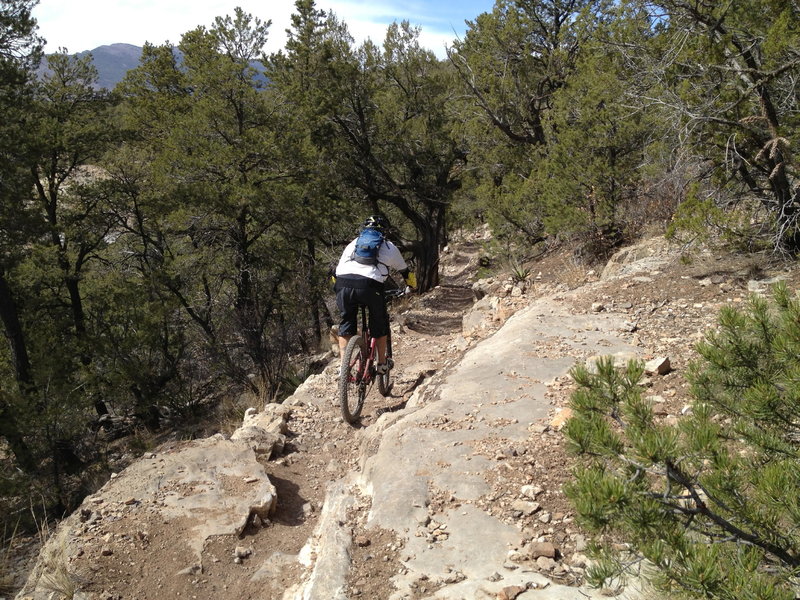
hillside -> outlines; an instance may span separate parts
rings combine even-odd
[[[128,71],[138,66],[142,51],[141,47],[128,44],[112,44],[98,47],[92,50],[79,53],[79,56],[92,55],[93,61],[98,73],[97,86],[101,88],[112,89],[120,82]]]
[[[117,43],[98,47],[92,50],[88,50],[76,53],[78,57],[92,56],[93,62],[98,72],[98,78],[95,88],[113,89],[123,78],[128,71],[138,66],[142,51],[141,47],[128,44]],[[47,60],[45,59],[39,69],[38,73],[40,77],[48,72]]]
[[[92,50],[88,50],[76,53],[79,58],[91,55],[93,63],[98,73],[98,78],[94,88],[99,89],[104,88],[110,90],[114,88],[124,77],[128,71],[138,66],[142,53],[142,47],[121,43],[100,46]],[[41,77],[48,72],[46,57],[37,73]],[[252,66],[259,71],[263,71],[263,65],[257,61],[253,61]],[[256,80],[262,82],[266,79],[259,75]],[[180,60],[180,53],[176,48],[174,51]]]
[[[172,441],[147,453],[111,480],[62,525],[42,553],[43,559],[19,598],[46,598],[53,586],[75,585],[78,598],[221,598],[518,599],[600,597],[620,590],[590,590],[582,586],[587,536],[576,523],[561,490],[571,466],[560,431],[571,386],[569,368],[603,354],[670,360],[671,372],[647,376],[648,392],[661,419],[678,421],[687,402],[686,367],[694,355],[692,346],[714,323],[720,306],[743,303],[749,293],[763,291],[774,278],[785,278],[796,288],[798,270],[760,258],[698,254],[691,263],[681,262],[679,249],[656,237],[618,253],[603,270],[581,268],[563,254],[551,254],[534,265],[527,285],[515,285],[503,278],[477,280],[480,239],[465,240],[447,252],[442,286],[397,308],[393,329],[397,362],[392,396],[383,399],[373,389],[358,428],[344,425],[335,402],[335,358],[281,406],[269,405],[249,416],[235,434],[194,441]]]

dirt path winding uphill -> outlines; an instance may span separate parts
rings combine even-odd
[[[471,241],[448,253],[441,287],[394,308],[395,380],[391,395],[384,399],[373,389],[356,428],[343,423],[335,400],[337,360],[304,383],[284,405],[270,405],[250,416],[233,437],[171,443],[148,454],[102,488],[58,529],[21,598],[48,599],[53,588],[87,600],[185,598],[313,600],[354,599],[569,599],[601,594],[581,588],[587,541],[561,491],[570,467],[560,430],[571,385],[568,371],[574,363],[602,354],[671,359],[673,373],[651,376],[647,383],[661,419],[677,420],[688,396],[682,376],[700,333],[713,325],[719,306],[739,302],[775,274],[797,283],[796,270],[759,271],[746,261],[703,256],[690,266],[677,262],[677,252],[660,242],[643,244],[627,261],[611,265],[604,280],[556,255],[541,263],[532,289],[525,290],[506,281],[483,281],[474,286],[485,297],[476,303],[473,287],[480,246]]]
[[[308,543],[319,523],[330,485],[358,470],[360,458],[359,433],[373,425],[382,412],[401,411],[415,389],[459,355],[452,342],[459,336],[462,314],[473,302],[467,271],[477,258],[477,246],[466,245],[455,259],[462,262],[456,277],[448,277],[439,289],[395,308],[394,334],[397,362],[391,396],[383,398],[373,389],[356,429],[342,422],[335,395],[337,359],[333,358],[324,372],[308,380],[272,429],[285,437],[285,442],[270,453],[254,452],[246,445],[232,443],[217,435],[207,440],[167,443],[115,477],[59,527],[58,535],[52,538],[20,598],[49,598],[53,593],[84,598],[267,598],[291,597],[290,589],[300,590],[316,557],[309,555]]]

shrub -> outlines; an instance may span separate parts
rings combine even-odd
[[[701,197],[698,186],[694,185],[688,190],[686,199],[678,206],[672,221],[667,229],[667,237],[688,244],[695,242],[712,245],[734,252],[755,252],[767,248],[774,235],[765,222],[765,216],[762,209],[755,203],[741,202],[735,206],[721,207],[712,197]]]
[[[595,375],[580,367],[573,371],[578,387],[571,400],[574,415],[565,428],[572,448],[582,455],[573,483],[566,488],[582,523],[609,539],[625,540],[628,550],[622,555],[601,547],[596,564],[588,575],[595,584],[630,572],[635,567],[661,589],[681,592],[688,597],[739,599],[795,599],[800,591],[797,574],[800,563],[800,317],[800,302],[789,294],[785,285],[774,287],[774,303],[753,296],[746,310],[722,309],[717,331],[710,333],[697,349],[700,356],[689,371],[694,410],[675,427],[657,422],[639,384],[643,371],[640,363],[630,363],[625,371],[617,371],[610,360],[601,362]]]

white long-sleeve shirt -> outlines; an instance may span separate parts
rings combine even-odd
[[[355,238],[344,250],[335,271],[337,277],[341,276],[356,275],[370,278],[382,283],[388,278],[390,268],[399,271],[405,271],[408,267],[399,250],[390,240],[384,240],[379,249],[378,264],[373,266],[362,264],[351,259],[354,253],[358,237]]]

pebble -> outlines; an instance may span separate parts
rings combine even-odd
[[[557,564],[555,560],[548,557],[543,556],[536,559],[536,564],[539,569],[545,571],[551,571],[556,568]]]
[[[537,559],[541,557],[555,558],[558,551],[554,544],[548,542],[533,542],[528,547],[528,551],[530,558]]]

